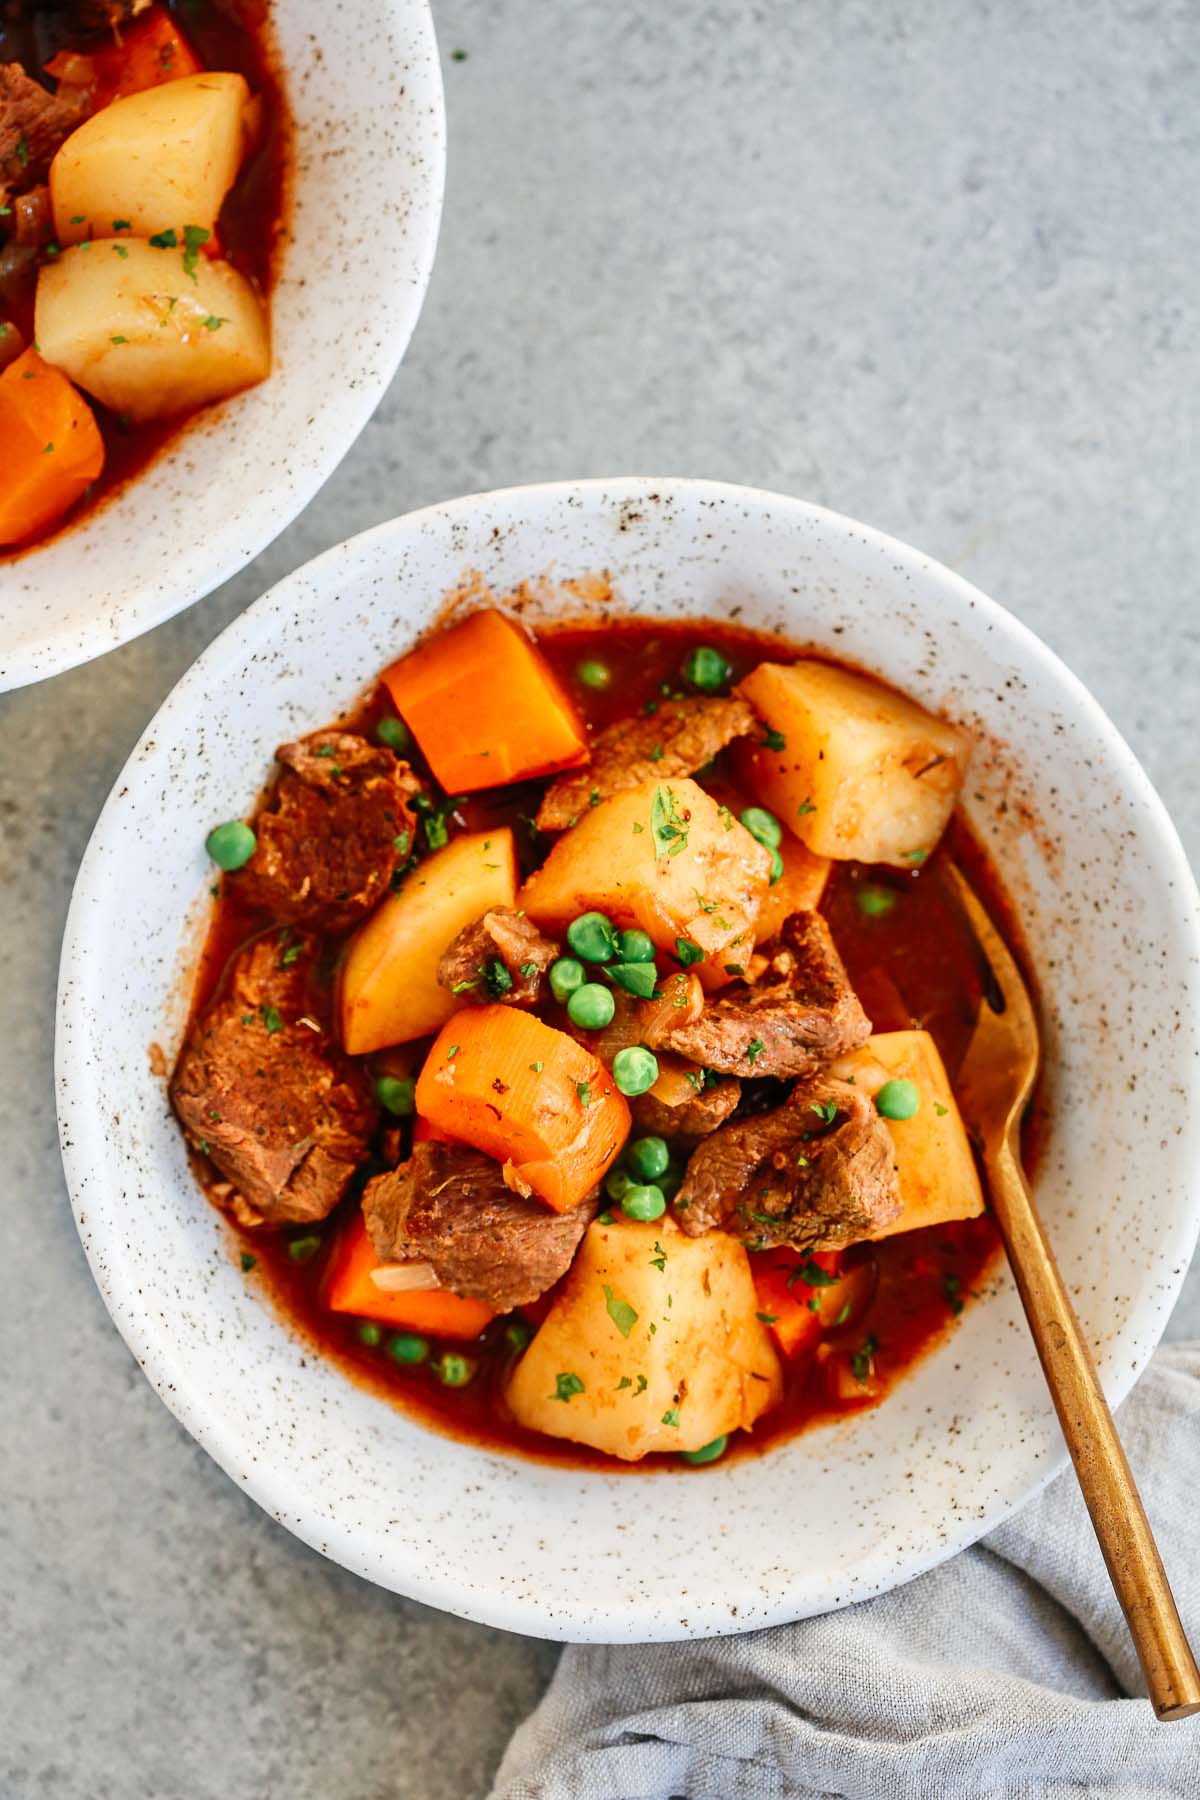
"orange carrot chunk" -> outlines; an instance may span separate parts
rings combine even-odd
[[[814,1348],[826,1328],[832,1325],[844,1303],[837,1278],[842,1260],[841,1251],[802,1253],[783,1248],[752,1253],[749,1258],[758,1302],[759,1318],[771,1328],[780,1351],[791,1360]]]
[[[104,463],[104,445],[90,407],[66,377],[29,348],[2,372],[0,385],[0,545],[22,542],[56,522],[79,498],[100,473]]]
[[[496,1314],[481,1300],[461,1297],[445,1289],[422,1289],[394,1292],[379,1288],[372,1279],[372,1271],[382,1267],[373,1249],[361,1212],[355,1212],[341,1239],[337,1259],[325,1298],[330,1309],[434,1336],[468,1339],[476,1337]]]
[[[581,719],[548,663],[523,630],[495,609],[476,613],[394,663],[381,677],[441,785],[450,792],[468,792],[547,774],[586,760],[586,734]]]
[[[506,1166],[506,1178],[517,1191],[533,1192],[560,1213],[577,1205],[611,1167],[630,1130],[630,1111],[607,1069],[575,1039],[521,1010],[494,1005],[463,1010],[444,1025],[427,1057],[416,1087],[416,1112],[449,1135],[491,1155]]]
[[[114,100],[176,79],[201,73],[204,68],[179,29],[162,7],[154,6],[133,24],[123,29],[122,41],[89,53],[62,51],[46,64],[46,71],[60,81],[60,90],[86,89],[90,110],[97,111]]]

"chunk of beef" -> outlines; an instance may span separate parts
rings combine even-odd
[[[852,1086],[824,1074],[815,1074],[797,1084],[786,1104],[773,1112],[727,1124],[701,1142],[693,1154],[675,1203],[679,1225],[693,1237],[721,1227],[754,1249],[785,1245],[801,1250],[837,1248],[867,1238],[899,1216],[902,1205],[892,1140],[871,1099]]]
[[[284,771],[254,823],[258,846],[244,870],[233,878],[244,898],[279,917],[319,929],[344,930],[361,920],[388,890],[395,867],[410,854],[415,824],[407,802],[421,786],[406,763],[398,761],[391,750],[353,734],[327,729],[277,749]]]
[[[739,698],[690,697],[663,702],[654,715],[622,720],[598,733],[590,745],[590,762],[585,768],[566,772],[547,790],[536,818],[537,828],[548,831],[565,829],[598,801],[654,780],[667,780],[693,774],[735,738],[750,733],[757,717],[747,702]]]
[[[501,1164],[465,1145],[421,1141],[409,1161],[369,1182],[364,1193],[363,1212],[375,1252],[382,1262],[415,1261],[431,1263],[441,1285],[462,1296],[481,1299],[500,1313],[534,1301],[564,1274],[596,1209],[592,1199],[566,1213],[558,1214],[537,1199],[514,1192],[505,1183]]]
[[[341,1198],[358,1164],[365,1158],[377,1115],[362,1078],[307,1010],[315,940],[291,940],[274,931],[255,940],[236,958],[225,993],[195,1025],[183,1048],[171,1082],[171,1101],[191,1140],[234,1185],[230,1203],[243,1223],[277,1225],[323,1219]]]
[[[22,193],[43,179],[58,148],[81,121],[83,114],[78,103],[56,97],[25,73],[20,63],[0,63],[0,199],[5,192]]]
[[[546,972],[560,953],[558,944],[543,936],[524,914],[505,906],[487,912],[462,930],[445,951],[439,963],[438,978],[440,985],[476,1004],[498,1003],[527,1007],[537,1006],[546,998]]]
[[[667,1138],[695,1142],[708,1135],[724,1123],[736,1109],[741,1095],[741,1082],[730,1077],[714,1085],[705,1085],[677,1104],[671,1105],[649,1092],[631,1099],[629,1103],[635,1130],[640,1133],[656,1134]]]
[[[698,1018],[680,1020],[661,1039],[664,1046],[719,1072],[755,1076],[793,1076],[862,1045],[872,1028],[852,988],[824,919],[816,913],[796,913],[785,922],[779,942],[772,949],[768,968],[758,983],[736,983],[707,1004]]]

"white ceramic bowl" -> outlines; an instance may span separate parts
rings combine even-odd
[[[210,647],[165,703],[118,780],[84,858],[67,926],[60,985],[58,1088],[64,1160],[82,1241],[113,1318],[165,1402],[236,1481],[305,1541],[371,1580],[440,1607],[513,1630],[574,1639],[635,1640],[735,1631],[845,1605],[912,1576],[993,1527],[1061,1467],[1065,1453],[1008,1276],[880,1408],[699,1476],[584,1473],[502,1457],[432,1434],[311,1355],[244,1282],[221,1224],[195,1184],[147,1050],[153,1039],[176,1051],[209,877],[202,841],[213,821],[246,812],[278,744],[338,715],[434,615],[444,595],[473,569],[499,592],[538,576],[543,605],[581,607],[555,584],[607,569],[621,609],[657,617],[737,617],[858,661],[984,733],[965,801],[1020,900],[1044,994],[1051,1124],[1038,1194],[1112,1402],[1126,1393],[1161,1334],[1198,1234],[1200,1113],[1196,892],[1172,828],[1139,766],[1094,701],[1044,646],[994,603],[918,552],[837,515],[780,496],[692,481],[623,479],[539,487],[467,498],[405,517],[334,549],[269,592]]]
[[[294,182],[288,237],[272,302],[274,368],[270,380],[190,423],[170,449],[124,489],[42,548],[0,565],[0,691],[42,679],[119,646],[198,600],[249,562],[302,510],[347,452],[382,397],[415,328],[433,263],[444,183],[445,119],[440,69],[428,0],[347,0],[314,9],[310,0],[272,0],[272,12],[294,125]]]

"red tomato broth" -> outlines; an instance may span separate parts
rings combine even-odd
[[[928,1028],[953,1080],[969,1038],[981,992],[976,947],[950,900],[940,869],[950,854],[963,864],[1029,974],[1018,922],[985,852],[961,815],[956,815],[942,847],[918,871],[835,863],[822,905],[853,984],[878,1030]],[[254,1259],[253,1278],[290,1328],[346,1372],[427,1426],[480,1446],[574,1467],[647,1470],[683,1467],[677,1456],[660,1453],[628,1466],[592,1450],[526,1430],[504,1415],[502,1393],[513,1353],[505,1349],[506,1318],[496,1319],[474,1344],[432,1343],[432,1358],[448,1347],[479,1359],[479,1374],[466,1388],[446,1389],[426,1367],[400,1369],[386,1354],[387,1326],[377,1349],[360,1343],[357,1318],[330,1312],[323,1299],[342,1223],[360,1202],[353,1191],[322,1227],[322,1252],[309,1263],[295,1263],[287,1242],[315,1228],[262,1234],[229,1226],[236,1252]],[[787,1368],[784,1401],[760,1420],[753,1434],[735,1433],[725,1457],[761,1453],[799,1432],[881,1403],[913,1364],[944,1339],[957,1314],[995,1279],[1000,1239],[990,1212],[979,1218],[905,1233],[850,1251],[850,1258],[872,1258],[878,1271],[875,1291],[866,1314],[823,1336],[835,1354],[846,1359],[875,1338],[871,1381],[852,1399],[831,1400],[817,1357],[808,1352]],[[678,667],[688,648],[701,641],[722,648],[738,677],[765,656],[796,657],[797,647],[738,628],[626,624],[542,629],[538,641],[593,729],[627,716],[658,696],[664,682],[679,692]],[[245,907],[222,879],[194,987],[193,1018],[217,995],[231,956],[271,921]],[[458,810],[468,830],[514,825],[523,870],[540,860],[528,822],[545,783],[533,782],[471,796]],[[393,708],[378,689],[341,724],[370,734]],[[596,692],[575,680],[574,669],[585,655],[603,660],[614,670],[610,687]],[[857,901],[867,885],[896,893],[896,906],[882,917],[866,915]],[[333,1021],[332,945],[311,1008]],[[1041,1134],[1032,1115],[1025,1141],[1027,1167],[1036,1162]],[[409,757],[426,782],[433,785],[418,752]],[[427,1045],[406,1046],[417,1068]],[[389,1053],[383,1051],[367,1063],[381,1073]],[[201,1179],[213,1179],[213,1170],[197,1158]],[[781,1248],[778,1257],[806,1260]]]
[[[286,232],[290,151],[290,121],[284,94],[283,77],[269,17],[269,0],[156,0],[175,22],[206,69],[240,73],[262,102],[262,132],[245,159],[220,212],[216,234],[223,257],[254,283],[269,307]],[[203,417],[209,408],[140,424],[125,422],[87,395],[105,445],[104,469],[85,495],[55,526],[24,543],[0,547],[0,565],[36,551],[59,533],[82,521],[144,470],[196,419]],[[62,48],[93,50],[113,41],[110,34],[35,34],[31,23],[24,28],[0,20],[0,61],[19,60],[34,75]],[[0,311],[13,320],[28,343],[34,340],[35,269],[26,289],[4,298]]]

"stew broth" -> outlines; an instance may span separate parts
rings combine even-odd
[[[953,1082],[971,1033],[982,992],[977,952],[948,892],[943,870],[950,855],[960,860],[1020,954],[1019,933],[994,871],[962,819],[956,817],[944,844],[923,866],[911,871],[836,862],[821,905],[855,990],[878,1031],[924,1027],[935,1040]],[[288,1323],[350,1375],[384,1395],[425,1424],[478,1444],[578,1467],[626,1468],[608,1456],[519,1427],[505,1416],[501,1391],[514,1353],[505,1343],[505,1319],[499,1318],[468,1348],[481,1361],[478,1377],[468,1386],[448,1390],[425,1368],[399,1368],[380,1347],[360,1343],[356,1318],[328,1311],[323,1298],[340,1228],[360,1203],[356,1188],[321,1229],[322,1248],[310,1263],[297,1264],[288,1252],[289,1233],[233,1230],[246,1274],[266,1291]],[[908,1232],[851,1251],[878,1271],[867,1314],[825,1338],[836,1350],[852,1351],[869,1338],[877,1345],[870,1394],[833,1402],[811,1357],[788,1370],[784,1402],[760,1420],[753,1435],[735,1433],[728,1454],[754,1455],[812,1425],[879,1403],[913,1363],[943,1337],[955,1317],[993,1278],[1000,1241],[990,1215]],[[650,705],[674,682],[685,651],[700,640],[723,651],[738,678],[766,655],[795,656],[795,648],[741,629],[629,623],[598,628],[542,628],[538,643],[592,726],[600,727]],[[194,1014],[204,1010],[219,990],[231,956],[270,922],[233,899],[226,882],[219,888],[194,996]],[[545,782],[534,782],[470,797],[458,810],[469,829],[513,825],[525,872],[540,859],[530,821]],[[613,673],[603,692],[581,686],[574,672],[584,657],[601,658]],[[377,693],[346,724],[369,734],[386,707]],[[330,978],[311,999],[329,1020],[334,996]],[[638,1467],[681,1466],[676,1455],[650,1455]],[[331,941],[324,976],[331,976],[339,946]],[[710,778],[720,783],[722,758]]]

